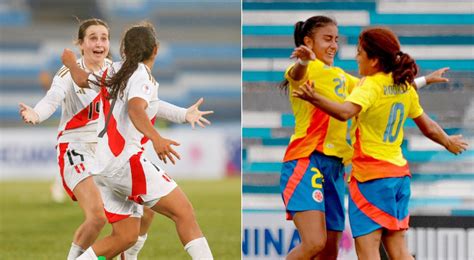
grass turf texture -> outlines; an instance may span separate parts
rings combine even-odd
[[[55,203],[51,201],[49,192],[50,182],[8,182],[0,182],[0,259],[65,259],[71,243],[74,231],[82,221],[83,215],[78,205],[69,200],[63,203]],[[193,204],[198,221],[212,249],[215,259],[240,259],[241,253],[241,211],[240,178],[211,181],[178,181],[179,185],[185,192]],[[156,214],[148,235],[146,243],[139,256],[140,260],[153,259],[191,259],[184,250],[177,236],[173,222],[164,216]],[[106,225],[100,237],[110,233],[110,225]]]

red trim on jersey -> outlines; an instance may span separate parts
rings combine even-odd
[[[402,220],[400,220],[393,216],[385,212],[369,202],[360,191],[356,180],[352,179],[349,185],[350,196],[359,210],[361,211],[368,217],[378,224],[390,230],[397,230],[408,229],[409,225],[409,215]]]
[[[163,171],[162,177],[166,180],[164,181],[171,182],[171,177],[169,176],[164,172]]]
[[[79,175],[81,172],[78,166],[76,165],[75,164],[74,168]]]
[[[84,170],[85,172],[85,167],[83,163],[80,163],[79,165],[83,172]]]
[[[140,204],[144,203],[143,202],[142,198],[139,196],[146,194],[147,190],[146,183],[146,179],[142,164],[140,159],[142,154],[142,152],[138,152],[138,153],[130,157],[129,161],[130,165],[132,182],[132,189],[131,194],[128,198]]]
[[[308,158],[303,158],[298,160],[291,176],[288,181],[284,190],[283,193],[284,205],[288,205],[289,201],[291,198],[296,188],[299,184],[305,173],[310,163],[310,159]],[[288,220],[291,220],[291,215],[288,214],[287,217]]]
[[[141,140],[140,142],[143,146],[147,141],[148,143],[149,138],[148,138],[144,136]],[[154,117],[150,120],[152,125],[154,125],[156,120],[156,116]]]
[[[70,196],[73,201],[77,201],[77,200],[72,191],[67,185],[64,178],[64,156],[67,150],[69,143],[59,143],[59,149],[58,162],[60,170],[60,173],[62,181],[63,186],[68,195]]]
[[[361,136],[359,127],[357,128],[355,133],[356,137],[356,141],[354,144],[354,155],[352,161],[353,166],[351,175],[359,181],[363,182],[375,179],[393,177],[398,177],[411,176],[411,174],[407,162],[405,165],[401,166],[396,165],[387,161],[382,160],[374,158],[369,155],[363,153],[361,145],[360,136]]]
[[[117,128],[117,123],[112,113],[107,126],[108,145],[111,151],[116,157],[122,152],[125,146],[125,141],[123,137],[120,133]],[[105,86],[101,86],[100,96],[103,106],[102,112],[105,116],[106,121],[107,117],[110,111],[110,103],[107,97],[109,94]],[[106,69],[102,77],[102,83],[104,82],[107,71]]]
[[[315,150],[320,152],[324,154],[324,142],[326,137],[329,124],[330,116],[321,110],[315,108],[312,115],[310,120],[310,124],[306,131],[306,135],[300,138],[294,140],[288,145],[283,161],[285,162],[301,158],[307,157]]]
[[[77,113],[67,122],[64,130],[69,130],[74,129],[85,126],[86,125],[90,122],[97,119],[99,115],[97,115],[99,114],[94,112],[95,108],[95,104],[100,101],[100,97],[98,94],[91,102],[92,106],[90,105],[87,106]],[[90,114],[93,117],[89,118]]]
[[[64,131],[60,131],[57,136],[57,139],[59,139],[62,135]]]
[[[111,224],[127,218],[131,216],[131,214],[125,214],[127,215],[113,213],[109,212],[108,211],[104,209],[104,211],[109,223],[111,223]]]

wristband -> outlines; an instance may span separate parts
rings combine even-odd
[[[304,61],[298,58],[297,61],[297,63],[301,65],[306,66],[309,64],[309,60]]]
[[[419,89],[427,85],[426,77],[422,76],[423,77],[419,77],[414,80],[415,86],[416,84],[417,89]]]

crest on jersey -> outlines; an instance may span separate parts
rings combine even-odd
[[[151,89],[148,85],[144,84],[146,85],[143,85],[142,89],[143,91],[146,95],[150,95],[151,93]]]
[[[320,191],[322,190],[315,190],[312,195],[313,200],[314,200],[319,203],[321,203],[323,201],[324,197],[322,192]]]

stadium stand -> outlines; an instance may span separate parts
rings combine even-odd
[[[320,14],[335,17],[338,23],[340,37],[339,48],[335,64],[353,75],[358,75],[355,59],[355,50],[359,34],[364,27],[378,25],[390,27],[399,35],[403,50],[414,57],[421,70],[421,75],[445,66],[452,68],[447,75],[450,79],[449,83],[430,86],[420,91],[420,99],[425,111],[442,125],[449,134],[458,133],[464,135],[472,147],[474,139],[474,19],[471,1],[445,4],[439,1],[413,1],[409,2],[393,1],[312,1],[243,1],[243,131],[243,210],[249,212],[256,209],[283,210],[278,186],[281,163],[286,146],[293,131],[294,121],[286,94],[276,86],[283,78],[284,69],[292,62],[289,57],[293,49],[293,26],[296,21]],[[410,210],[413,215],[431,215],[474,216],[474,153],[471,148],[460,156],[454,156],[422,136],[413,121],[407,121],[403,153],[409,161],[413,177]]]

